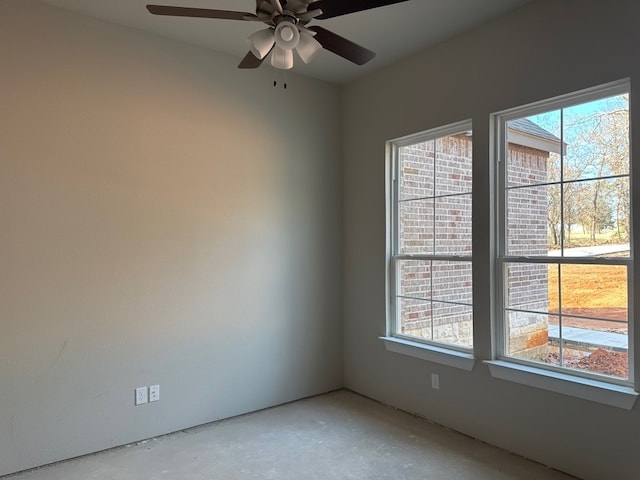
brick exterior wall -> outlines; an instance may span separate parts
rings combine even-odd
[[[471,173],[472,141],[470,136],[461,134],[399,148],[399,205],[398,210],[400,226],[399,249],[400,254],[471,255],[472,181]],[[471,261],[453,262],[408,260],[400,261],[397,267],[399,294],[398,302],[398,331],[403,334],[463,347],[471,347],[473,335]],[[509,216],[519,218],[510,228],[515,237],[508,248],[514,254],[536,251],[546,255],[547,247],[546,227],[547,211],[546,191],[538,187],[513,190],[509,200]],[[509,299],[518,308],[546,311],[547,301],[546,267],[542,265],[513,265],[510,272]],[[546,167],[548,152],[510,144],[509,152],[510,172],[509,185],[520,185],[546,181]],[[546,342],[547,322],[530,315],[519,314],[510,318],[512,345],[517,351],[540,347],[531,343],[531,338]]]
[[[548,181],[547,172],[548,152],[510,143],[508,150],[508,174],[507,183],[509,187],[524,187],[509,190],[507,198],[507,224],[508,234],[507,255],[547,256],[548,251],[547,226],[548,204],[546,186],[530,186]],[[536,312],[548,312],[548,267],[544,264],[508,264],[507,306],[511,308]],[[535,358],[546,354],[548,347],[548,319],[546,315],[520,311],[508,311],[509,353],[522,358]]]
[[[400,239],[400,252],[406,254],[471,255],[471,167],[472,145],[471,137],[462,134],[400,148],[400,188],[399,193]],[[472,319],[471,262],[415,261],[402,261],[398,267],[400,295],[413,298],[399,300],[400,323],[397,329],[404,334],[464,347],[471,347],[473,338]]]

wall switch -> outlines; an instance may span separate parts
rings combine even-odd
[[[148,391],[147,387],[140,387],[135,389],[135,405],[139,405],[144,404],[148,402]]]
[[[433,389],[439,389],[440,385],[439,384],[439,375],[435,373],[432,373],[431,376],[431,385]]]
[[[160,389],[159,385],[153,385],[149,387],[149,402],[154,402],[159,400],[160,390]]]

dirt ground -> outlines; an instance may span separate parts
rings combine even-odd
[[[601,331],[624,334],[628,333],[627,290],[626,267],[613,266],[566,265],[562,269],[562,311],[564,315],[575,315],[600,318],[604,320],[587,320],[563,315],[562,326],[585,328]],[[623,352],[614,352],[603,349],[597,349],[590,353],[565,349],[563,366],[628,379],[628,354]],[[558,313],[558,267],[549,265],[549,290],[550,312]],[[550,353],[545,362],[558,364],[558,353]],[[550,323],[557,322],[557,317],[550,317]],[[613,322],[607,320],[618,320]]]
[[[564,366],[627,379],[629,372],[629,363],[628,354],[624,352],[615,352],[602,349],[597,349],[591,353],[565,348],[563,352]],[[599,317],[626,319],[626,309],[573,309],[572,314]],[[614,323],[607,321],[588,320],[588,328],[601,331],[624,334],[628,332],[628,323]],[[585,319],[563,317],[563,326],[585,328]],[[557,347],[553,347],[555,351],[549,354],[544,361],[548,363],[559,364],[559,355],[557,351]],[[550,317],[550,324],[556,324],[557,317]]]
[[[562,322],[564,326],[584,328],[588,328],[594,330],[616,333],[622,333],[626,334],[628,332],[627,315],[627,309],[622,307],[577,308],[563,308],[563,315],[577,315],[581,316],[602,318],[607,320],[587,320],[579,318],[564,316]],[[557,325],[557,317],[550,316],[549,323]],[[552,309],[549,313],[558,313],[557,309]],[[621,322],[612,322],[608,320],[618,320]]]
[[[575,367],[580,369],[623,378],[628,378],[629,373],[628,364],[628,354],[621,352],[613,352],[602,349],[598,349],[588,356],[581,359],[575,363]]]
[[[626,308],[627,302],[627,268],[623,266],[591,265],[563,265],[561,277],[562,302],[563,310],[587,308],[591,309],[600,308],[611,308],[615,309]],[[559,278],[557,265],[549,265],[548,274],[548,281],[549,305],[550,309],[558,309],[559,294],[558,283]]]
[[[564,367],[573,368],[615,377],[627,379],[629,374],[628,363],[628,354],[621,352],[613,352],[602,349],[598,349],[589,354],[585,355],[581,354],[577,354],[565,351]],[[550,353],[545,360],[548,363],[557,364],[559,360],[559,353]]]

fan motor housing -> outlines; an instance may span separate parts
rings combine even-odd
[[[293,25],[297,25],[299,23],[299,19],[296,17],[294,12],[292,12],[285,10],[283,13],[278,15],[273,18],[273,24],[276,26],[285,21],[292,23]]]

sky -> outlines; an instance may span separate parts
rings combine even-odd
[[[623,95],[616,96],[589,102],[566,108],[527,117],[528,119],[549,131],[560,138],[561,134],[561,115],[564,115],[565,129],[564,135],[566,143],[570,143],[571,138],[575,136],[570,126],[577,122],[585,121],[599,114],[621,109],[628,106],[628,102]]]

